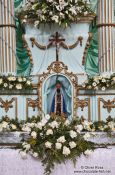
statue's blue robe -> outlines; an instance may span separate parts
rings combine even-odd
[[[56,99],[55,101],[55,95],[54,95],[52,103],[50,112],[53,113],[57,112],[55,110]],[[68,114],[67,113],[65,101],[63,95],[62,96],[62,113]]]

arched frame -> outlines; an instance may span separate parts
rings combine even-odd
[[[47,72],[43,72],[43,73],[39,75],[38,86],[38,91],[39,105],[39,109],[44,110],[43,107],[43,88],[45,83],[48,79],[50,77],[56,75],[60,75],[65,77],[66,78],[67,78],[71,85],[72,89],[72,101],[73,105],[72,103],[73,108],[72,111],[72,115],[75,116],[76,114],[76,99],[78,88],[78,80],[77,75],[72,72],[70,72],[69,73],[68,68],[63,62],[59,61],[55,61],[54,63],[53,61],[49,67],[48,65]]]

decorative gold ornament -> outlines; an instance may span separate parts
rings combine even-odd
[[[106,108],[109,114],[111,112],[114,107],[115,109],[115,98],[111,101],[110,99],[106,101],[105,100],[101,98],[100,101],[104,102],[103,103],[103,108]]]
[[[28,119],[28,108],[32,108],[33,110],[34,111],[36,110],[34,109],[39,107],[39,99],[38,98],[34,100],[30,98],[27,98],[26,101],[26,119]]]
[[[0,107],[4,109],[6,113],[8,112],[10,108],[13,108],[13,104],[11,103],[15,102],[15,118],[17,118],[17,98],[13,98],[10,100],[8,100],[4,101],[1,97],[0,100],[0,104],[1,102]]]
[[[83,37],[81,36],[79,36],[75,43],[71,45],[68,45],[62,41],[58,44],[65,49],[69,50],[67,49],[73,49],[78,46],[79,42],[81,47],[82,45]],[[31,37],[33,38],[30,38],[31,44],[32,42],[32,47],[34,47],[34,45],[38,48],[42,50],[44,50],[48,49],[53,46],[53,41],[50,41],[48,45],[46,46],[42,45],[37,42],[35,38]]]
[[[85,107],[88,107],[88,119],[90,122],[91,118],[90,105],[90,98],[81,99],[77,98],[76,100],[76,104],[74,105],[76,105],[76,109],[81,108],[81,111],[83,111]]]
[[[85,49],[83,55],[82,61],[82,65],[85,65],[86,58],[88,49],[89,49],[91,40],[93,35],[91,35],[93,34],[89,32],[89,36],[86,43]]]
[[[48,70],[47,72],[43,72],[43,74],[39,75],[38,91],[39,102],[39,106],[42,110],[42,89],[43,83],[47,78],[52,76],[55,75],[61,75],[68,78],[72,84],[73,86],[73,97],[77,97],[76,96],[78,92],[77,93],[78,88],[77,90],[78,84],[78,79],[76,75],[77,74],[72,73],[74,72],[70,72],[69,73],[68,68],[63,62],[59,61],[55,61],[49,66],[48,66],[47,70]],[[76,108],[75,103],[76,105],[76,100],[77,99],[73,98],[73,115],[76,116]]]
[[[111,101],[110,99],[106,101],[102,98],[99,97],[98,100],[98,120],[101,121],[101,103],[100,105],[101,101],[103,104],[103,108],[107,109],[108,113],[110,113],[111,112],[114,107],[115,109],[115,98]]]

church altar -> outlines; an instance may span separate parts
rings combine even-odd
[[[48,16],[52,25],[42,23],[50,13],[42,18],[40,26],[38,21],[31,22],[26,11],[25,5],[29,3],[32,5],[33,15],[36,7],[34,0],[7,0],[1,0],[0,5],[0,123],[0,175],[43,175],[44,171],[41,160],[29,155],[38,151],[34,149],[40,147],[37,137],[40,135],[41,139],[43,135],[39,133],[39,128],[43,132],[43,128],[47,139],[46,125],[42,126],[38,121],[34,123],[29,132],[20,132],[19,128],[15,129],[10,133],[10,127],[7,128],[8,123],[1,122],[3,117],[19,122],[21,121],[25,122],[25,127],[27,121],[32,119],[33,116],[43,118],[48,115],[55,120],[55,115],[69,122],[78,117],[82,121],[78,126],[83,128],[79,131],[72,127],[69,131],[67,127],[63,137],[56,127],[49,129],[52,136],[49,140],[51,142],[53,137],[56,136],[55,128],[60,137],[56,140],[59,146],[57,150],[62,148],[62,152],[65,157],[76,147],[78,142],[81,141],[78,148],[80,155],[75,152],[78,157],[75,168],[72,161],[67,159],[65,163],[57,164],[50,175],[90,175],[115,175],[115,124],[114,125],[115,118],[115,34],[114,25],[115,17],[114,8],[115,4],[114,0],[99,0],[99,4],[97,0],[87,0],[88,5],[78,17],[73,8],[66,12],[66,20],[65,27],[61,26],[58,20],[57,13],[54,17]],[[29,152],[26,159],[21,157],[19,151],[18,146],[27,153],[27,150],[23,147],[26,141],[32,146],[29,142],[29,138],[33,139],[33,152]],[[87,123],[92,125],[91,132],[87,131],[83,124],[85,118]],[[83,2],[82,0],[72,1],[64,5],[65,1],[59,1],[64,8],[71,3]],[[46,144],[41,147],[50,149],[53,143],[50,143],[50,147]],[[44,6],[37,11],[38,19],[41,15],[41,10]],[[99,122],[98,129],[94,126],[92,122]],[[88,139],[83,136],[90,134],[93,136]],[[64,140],[68,133],[70,133],[68,140]],[[69,17],[72,21],[70,27],[68,21]],[[67,151],[64,155],[64,143]],[[21,15],[20,7],[24,8]],[[63,15],[59,11],[63,22]],[[53,3],[53,1],[47,1],[47,3]],[[107,132],[99,132],[104,129]],[[74,140],[77,136],[80,140]],[[90,81],[93,76],[94,82]],[[31,136],[33,130],[35,135]],[[64,124],[61,128],[63,132]],[[76,135],[71,137],[71,130],[73,135]],[[62,143],[59,141],[61,136]],[[98,147],[95,150],[94,145]],[[36,1],[36,3],[41,2],[43,1]],[[28,82],[31,87],[27,86]],[[43,10],[45,14],[47,10]],[[83,147],[86,143],[86,148]],[[18,126],[13,125],[14,128]],[[100,125],[102,128],[99,130]],[[89,8],[89,4],[92,9]],[[72,20],[74,16],[75,20]]]

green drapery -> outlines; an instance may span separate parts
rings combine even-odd
[[[99,70],[98,55],[98,28],[96,26],[96,22],[95,25],[91,25],[91,27],[90,31],[93,35],[90,45],[89,49],[88,50],[86,58],[85,69],[88,75],[93,76],[97,74],[99,74]],[[93,11],[95,11],[96,13],[97,9],[97,2],[98,4],[97,0],[91,0],[92,7]]]
[[[99,74],[99,70],[98,55],[98,31],[97,27],[94,27],[91,31],[93,35],[90,45],[89,49],[88,50],[86,58],[85,69],[88,75],[95,76],[93,75]]]
[[[16,34],[16,48],[17,64],[17,75],[24,76],[28,76],[30,73],[32,65],[31,65],[28,53],[27,52],[26,48],[24,48],[24,44],[23,42],[22,35],[24,34],[24,30],[19,19],[15,17],[16,27],[17,25]],[[14,0],[14,6],[16,10],[20,5],[23,0]]]

